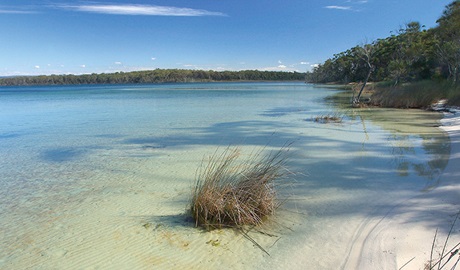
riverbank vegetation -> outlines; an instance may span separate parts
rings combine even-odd
[[[196,82],[244,81],[304,81],[305,77],[305,73],[293,72],[269,71],[248,70],[240,71],[215,71],[176,69],[154,69],[156,70],[111,73],[75,75],[20,76],[4,78],[0,78],[0,86],[37,85],[71,85],[94,84],[117,84],[158,83]]]
[[[426,107],[442,98],[447,98],[452,105],[460,105],[460,0],[456,0],[447,6],[438,21],[436,27],[429,29],[417,22],[410,22],[393,32],[389,37],[362,44],[335,55],[318,66],[311,72],[307,73],[307,81],[315,83],[329,83],[333,82],[345,84],[353,82],[362,82],[363,88],[368,81],[377,82],[374,93],[370,99],[374,105],[404,107]],[[360,90],[353,103],[359,103],[362,91]]]
[[[370,105],[397,108],[422,108],[429,109],[436,103],[445,103],[442,105],[447,105],[460,106],[460,85],[454,85],[449,81],[440,81],[424,80],[404,84],[394,87],[382,84],[379,87],[378,84],[372,92],[369,102]]]

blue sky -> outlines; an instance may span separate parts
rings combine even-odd
[[[217,70],[244,70],[248,69],[269,70],[304,71],[338,53],[361,43],[389,36],[390,32],[411,21],[417,21],[429,28],[435,26],[445,7],[452,0],[251,0],[133,0],[92,1],[28,0],[1,0],[0,5],[0,76],[51,74],[79,74],[169,68]]]

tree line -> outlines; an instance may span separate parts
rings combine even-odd
[[[68,85],[91,84],[128,84],[184,82],[208,82],[231,81],[301,81],[305,80],[305,73],[293,72],[271,71],[246,70],[242,71],[226,71],[174,69],[154,69],[156,70],[125,72],[77,75],[62,75],[22,76],[3,78],[0,79],[0,85],[5,86],[30,85]]]
[[[385,81],[390,82],[395,86],[405,82],[410,82],[422,80],[447,79],[458,85],[460,78],[460,0],[456,0],[446,6],[444,12],[437,21],[437,27],[427,29],[418,22],[410,22],[401,27],[388,37],[359,45],[335,55],[306,74],[307,81],[315,83],[328,83],[333,82],[342,83],[371,81],[378,82]]]

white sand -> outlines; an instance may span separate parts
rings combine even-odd
[[[110,148],[101,150],[98,159],[107,159],[109,168],[118,168],[110,174],[102,173],[110,170],[95,166],[93,171],[86,172],[80,183],[75,183],[67,197],[50,198],[45,204],[38,196],[36,206],[32,200],[29,207],[16,209],[4,218],[13,221],[1,237],[6,241],[0,244],[0,250],[6,251],[0,258],[0,269],[340,269],[399,269],[408,262],[404,269],[422,269],[429,256],[435,229],[439,229],[439,239],[436,250],[440,250],[456,213],[460,210],[460,147],[460,118],[447,115],[443,122],[443,128],[449,133],[451,140],[451,157],[437,188],[422,194],[417,191],[410,193],[392,209],[382,207],[368,216],[359,213],[371,213],[375,205],[366,205],[360,201],[360,191],[348,190],[332,201],[325,201],[312,190],[306,203],[323,205],[317,213],[331,212],[337,205],[366,208],[357,214],[353,212],[350,216],[333,216],[327,219],[330,223],[312,221],[315,212],[307,212],[308,217],[298,216],[281,217],[284,226],[292,226],[293,232],[267,231],[278,236],[272,237],[258,233],[250,234],[259,244],[270,251],[270,257],[257,248],[242,235],[226,230],[207,233],[194,228],[186,219],[184,215],[193,175],[200,161],[195,158],[215,149],[196,147],[172,149],[148,149],[156,158],[129,159],[111,160],[112,156],[119,157],[123,155],[111,151],[121,151],[125,155],[139,155],[139,149],[128,144],[125,149],[114,150]],[[459,242],[459,220],[448,246]],[[352,197],[361,203],[357,206],[352,204]],[[23,220],[24,215],[32,216],[31,220]],[[376,196],[380,194],[377,190],[368,196]],[[311,230],[319,235],[307,234]]]
[[[455,216],[460,210],[460,118],[459,114],[446,113],[445,117],[442,121],[442,127],[449,135],[451,142],[451,154],[448,164],[440,178],[439,186],[433,190],[408,198],[389,211],[383,218],[366,221],[360,228],[357,233],[348,257],[341,268],[346,269],[423,269],[430,257],[431,248],[436,229],[438,229],[438,235],[432,259],[437,259],[442,249],[445,240]],[[460,242],[460,220],[457,221],[446,248],[448,251]],[[458,258],[458,253],[445,268],[449,269],[448,265],[452,265]]]

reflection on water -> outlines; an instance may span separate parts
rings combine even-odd
[[[450,149],[447,135],[436,127],[441,115],[414,110],[350,109],[348,105],[349,97],[338,94],[346,103],[324,97],[342,92],[327,88],[322,89],[301,83],[279,83],[223,84],[199,84],[124,86],[40,87],[0,90],[0,232],[0,268],[12,269],[35,268],[108,268],[119,265],[137,269],[208,268],[230,265],[240,268],[280,269],[297,252],[303,252],[295,259],[308,258],[310,269],[330,269],[340,264],[346,253],[347,243],[364,216],[381,214],[376,209],[393,207],[400,193],[432,189],[439,184],[439,176],[446,165]],[[190,184],[203,157],[213,153],[219,148],[237,144],[250,151],[257,147],[278,148],[293,141],[288,168],[298,173],[290,193],[291,198],[280,212],[281,225],[276,239],[255,232],[257,239],[270,254],[269,258],[248,241],[232,232],[217,232],[206,234],[185,224],[177,227],[176,220],[182,220],[190,194]],[[342,123],[321,124],[305,120],[338,111],[345,116]],[[149,231],[143,225],[153,223]],[[220,246],[208,245],[219,240]],[[304,265],[297,265],[293,268],[305,269]]]
[[[385,108],[363,108],[353,109],[349,108],[350,95],[345,92],[341,92],[334,95],[328,96],[325,100],[336,107],[338,111],[343,112],[352,121],[359,121],[366,136],[362,146],[365,147],[366,141],[369,139],[366,127],[366,121],[370,121],[374,125],[390,132],[385,139],[392,159],[392,163],[399,176],[404,177],[408,177],[411,171],[415,171],[418,175],[427,179],[427,182],[424,190],[428,190],[434,188],[439,185],[439,177],[446,166],[449,158],[450,150],[450,143],[447,134],[440,129],[436,128],[439,124],[442,114],[435,112],[428,112],[420,110],[408,110]],[[421,157],[428,157],[427,161]]]

